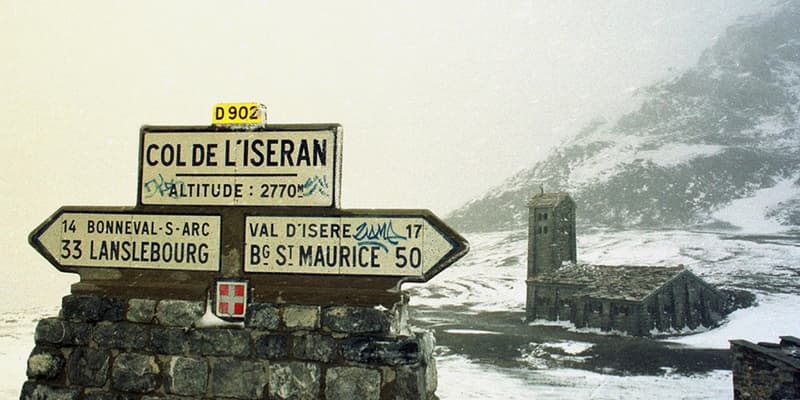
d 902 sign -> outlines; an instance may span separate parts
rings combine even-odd
[[[266,122],[265,109],[263,105],[256,103],[222,103],[214,106],[212,120],[214,124],[262,124]]]

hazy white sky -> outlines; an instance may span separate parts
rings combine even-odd
[[[268,105],[270,121],[284,123],[337,122],[344,126],[342,204],[344,208],[428,208],[442,215],[546,155],[547,151],[589,119],[621,109],[632,90],[690,65],[737,16],[758,11],[773,1],[676,0],[672,1],[615,0],[611,1],[313,1],[73,1],[65,2],[0,0],[0,132],[6,173],[0,176],[0,203],[4,225],[0,255],[10,268],[38,273],[52,268],[24,242],[28,233],[61,205],[132,205],[136,204],[138,131],[142,124],[209,125],[213,104],[228,101],[258,101]],[[20,282],[32,281],[23,273]]]

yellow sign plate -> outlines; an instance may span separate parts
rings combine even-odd
[[[212,120],[214,125],[249,124],[266,124],[266,107],[258,103],[219,103],[214,106],[212,113]]]
[[[56,265],[67,267],[118,268],[140,268],[166,270],[204,271],[218,271],[220,267],[220,246],[221,218],[217,216],[191,215],[163,215],[85,212],[62,212],[57,215],[35,235],[35,241],[46,256],[51,258]]]

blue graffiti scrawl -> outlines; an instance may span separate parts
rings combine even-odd
[[[361,224],[357,227],[354,239],[358,241],[358,246],[376,246],[380,247],[387,252],[389,251],[388,246],[397,246],[402,241],[408,240],[406,237],[395,232],[391,221],[378,224],[368,225],[366,222]]]
[[[183,182],[173,178],[167,181],[160,173],[157,178],[154,178],[144,183],[144,188],[146,191],[146,197],[149,198],[158,195],[162,197],[167,196],[174,198],[178,198],[177,187],[179,184],[183,184]]]
[[[308,197],[317,193],[325,197],[330,197],[328,179],[327,181],[327,176],[313,176],[315,177],[308,178],[303,185],[303,197]]]

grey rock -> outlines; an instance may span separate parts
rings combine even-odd
[[[185,353],[187,346],[187,333],[183,328],[173,327],[165,327],[155,326],[151,328],[151,347],[154,352],[158,354],[169,354],[167,355],[181,354]]]
[[[348,360],[371,365],[404,365],[418,363],[421,359],[420,344],[416,338],[384,338],[356,337],[344,340],[341,345],[343,357]]]
[[[95,392],[90,392],[85,394],[85,399],[88,400],[135,400],[138,398],[134,395],[119,393],[114,393],[103,391],[97,391]]]
[[[129,392],[140,393],[150,392],[158,387],[158,378],[159,369],[153,356],[134,353],[121,353],[115,358],[112,368],[112,387],[118,390]]]
[[[39,321],[37,324],[34,337],[36,343],[61,344],[66,339],[66,330],[64,321],[57,318],[46,318]]]
[[[286,328],[290,330],[311,330],[318,329],[320,324],[320,306],[287,305],[283,309],[283,321]]]
[[[47,351],[37,348],[36,347],[29,357],[27,363],[27,369],[26,373],[29,378],[50,379],[54,379],[63,373],[66,362],[60,351],[55,350]]]
[[[230,359],[219,359],[212,364],[209,389],[210,394],[214,397],[232,397],[240,399],[244,399],[261,398],[268,383],[268,374],[269,364],[266,362],[259,362]]]
[[[157,301],[149,299],[130,299],[128,302],[128,307],[126,315],[126,319],[131,322],[142,323],[151,323],[155,315],[155,308]]]
[[[381,381],[381,373],[376,370],[358,367],[335,367],[327,369],[325,394],[327,400],[348,400],[352,399],[375,400],[380,399]]]
[[[418,339],[423,360],[433,360],[433,351],[435,348],[436,341],[434,336],[432,332],[427,330],[421,330],[413,332]]]
[[[388,334],[391,326],[392,316],[390,311],[384,311],[368,307],[333,306],[324,308],[321,318],[322,327],[335,332],[352,333],[358,334],[365,333],[375,333]]]
[[[245,321],[245,327],[252,328],[274,330],[278,330],[280,327],[280,313],[279,308],[274,305],[267,303],[255,303],[248,306]]]
[[[67,374],[71,383],[78,385],[96,387],[104,386],[107,380],[110,360],[110,354],[106,351],[81,347],[76,349],[70,354],[67,367]]]
[[[425,364],[425,376],[426,390],[429,396],[433,396],[438,387],[438,375],[437,371],[435,358],[430,357]]]
[[[265,359],[274,359],[285,358],[289,352],[289,341],[287,336],[283,335],[276,335],[255,331],[251,333],[252,339],[252,346],[251,348],[254,356]]]
[[[165,390],[169,393],[191,396],[197,396],[206,393],[208,372],[209,370],[207,361],[199,358],[181,357],[172,357],[168,364],[165,374]]]
[[[328,363],[336,357],[337,344],[335,339],[330,337],[316,334],[305,334],[305,335],[293,337],[292,352],[293,357],[302,360],[310,360]]]
[[[150,337],[149,332],[144,325],[125,322],[117,322],[115,323],[98,323],[95,327],[92,337],[99,347],[127,349],[140,349],[144,348],[148,345]]]
[[[69,320],[89,322],[106,321],[122,321],[124,318],[124,313],[127,302],[123,299],[115,298],[92,296],[76,295],[69,295],[62,298],[62,314],[65,319]]]
[[[271,399],[291,399],[296,400],[315,399],[319,398],[321,381],[321,375],[319,366],[313,363],[295,362],[279,362],[270,364],[270,376],[269,395]]]
[[[200,355],[231,356],[245,356],[249,354],[250,345],[248,331],[237,329],[212,328],[214,329],[199,329],[190,331],[188,335],[188,343],[190,353]]]
[[[392,399],[424,399],[428,398],[429,391],[426,382],[426,368],[423,366],[401,366],[396,371],[396,379],[386,388],[386,392],[390,393]],[[430,390],[430,395],[434,392]]]
[[[70,346],[82,346],[88,344],[91,333],[91,327],[88,323],[67,321],[57,318],[47,318],[39,321],[36,328],[35,335],[35,341],[39,344],[52,344]]]
[[[23,385],[20,397],[20,400],[78,400],[80,395],[80,390],[76,388],[61,388],[45,385],[32,381],[26,381]]]
[[[92,325],[84,322],[75,322],[65,321],[64,325],[65,329],[65,337],[62,344],[70,346],[85,346],[89,344],[92,331]]]
[[[202,317],[205,311],[205,306],[204,302],[200,301],[170,300],[162,300],[158,302],[156,309],[156,318],[159,324],[163,325],[172,326],[190,327],[199,319]]]

